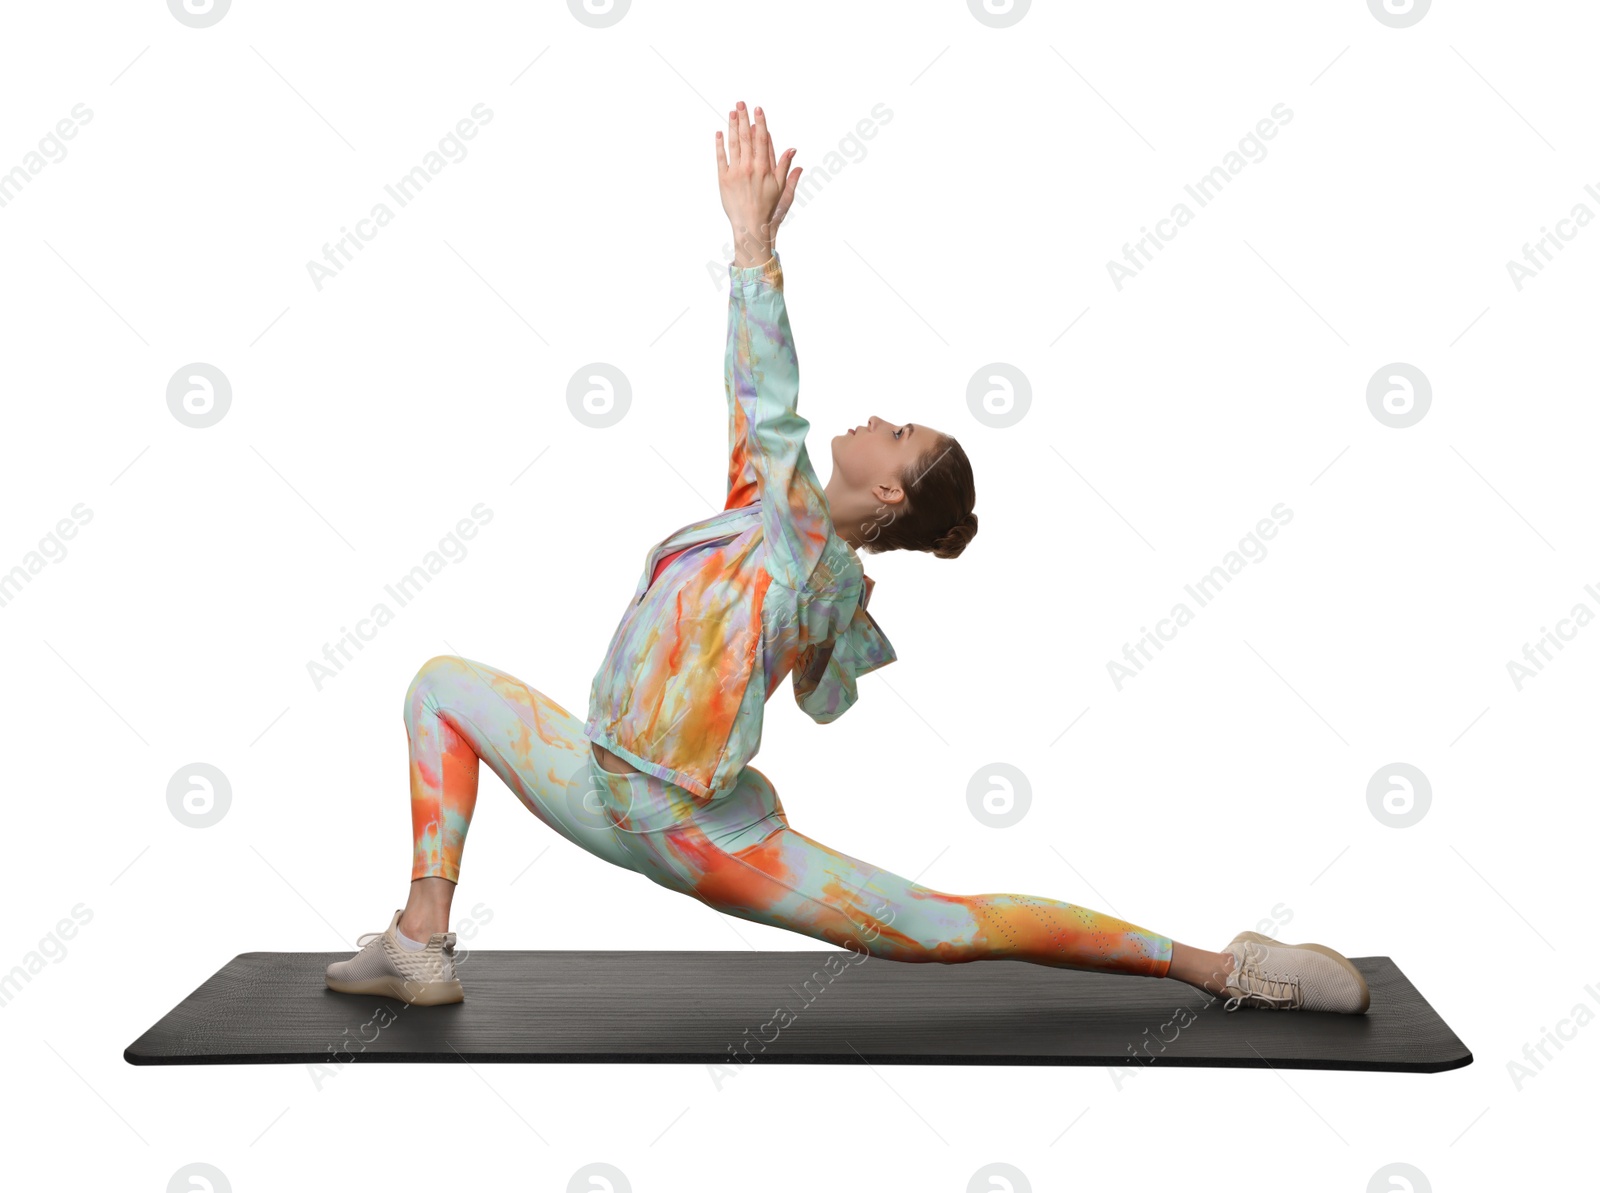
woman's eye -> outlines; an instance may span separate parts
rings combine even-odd
[[[898,428],[894,433],[894,437],[897,441],[901,436],[904,428]]]

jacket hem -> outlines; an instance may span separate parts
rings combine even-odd
[[[585,735],[590,742],[598,744],[627,761],[640,770],[655,777],[685,790],[701,799],[711,799],[715,792],[699,779],[687,773],[650,760],[620,745],[613,736],[601,728],[597,719],[592,718],[585,724]]]

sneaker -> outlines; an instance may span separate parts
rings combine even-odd
[[[1226,1010],[1230,1012],[1246,1005],[1263,1009],[1319,1011],[1352,1014],[1365,1013],[1370,1005],[1370,993],[1364,978],[1352,962],[1334,950],[1318,944],[1286,945],[1254,932],[1242,932],[1224,950],[1234,958],[1234,968],[1225,981]]]
[[[465,993],[454,972],[455,932],[433,933],[422,950],[406,950],[394,936],[403,911],[397,909],[386,931],[363,934],[357,941],[360,950],[352,959],[327,965],[325,984],[334,991],[353,994],[373,994],[392,997],[411,1005],[438,1005],[463,1002]]]

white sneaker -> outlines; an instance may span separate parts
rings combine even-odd
[[[403,910],[396,910],[387,929],[380,933],[366,933],[357,940],[360,950],[352,959],[327,965],[325,978],[327,986],[334,991],[353,994],[376,994],[395,998],[412,1005],[438,1005],[463,1002],[464,993],[454,969],[455,932],[433,933],[422,950],[406,950],[394,936]]]
[[[1371,997],[1364,978],[1354,964],[1333,949],[1317,944],[1285,945],[1254,932],[1242,932],[1224,951],[1234,958],[1234,967],[1224,983],[1225,1009],[1231,1012],[1242,1006],[1281,1010],[1306,1010],[1353,1014],[1366,1013]]]

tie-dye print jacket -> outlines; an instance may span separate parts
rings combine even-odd
[[[592,684],[585,735],[641,769],[706,799],[730,787],[759,748],[765,700],[790,672],[798,706],[819,723],[831,722],[856,702],[856,678],[895,660],[893,649],[863,605],[863,568],[855,551],[837,535],[804,442],[810,423],[796,412],[798,367],[785,305],[780,261],[776,255],[762,266],[729,269],[731,286],[724,377],[730,411],[728,485],[724,510],[676,532],[650,549],[639,583]],[[657,560],[686,548],[651,583]],[[823,656],[831,648],[819,678],[808,679]]]

